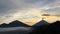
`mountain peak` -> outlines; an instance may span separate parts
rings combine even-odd
[[[18,20],[13,20],[15,21],[11,21],[14,22],[22,22]],[[10,21],[10,23],[11,23],[11,22]]]
[[[44,20],[42,20],[40,21],[34,25],[32,26],[39,26],[47,24],[48,26],[48,22]]]
[[[42,22],[46,22],[47,24],[47,21],[43,20],[39,21]]]
[[[14,21],[13,21],[8,24],[2,23],[4,24],[0,25],[0,27],[29,27],[29,25],[23,23],[23,22],[16,20]]]

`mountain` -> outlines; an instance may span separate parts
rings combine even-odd
[[[7,25],[8,24],[4,23],[0,25],[0,27],[7,27]]]
[[[53,24],[45,25],[47,24],[40,26],[36,27],[33,31],[28,34],[56,34],[54,33],[59,34],[60,34],[60,21],[56,21],[56,22],[51,23]]]
[[[20,21],[16,20],[11,22],[8,24],[4,24],[6,23],[1,24],[0,27],[29,27],[29,25],[23,23]]]
[[[59,29],[60,31],[60,21],[57,21],[52,24],[50,24],[50,27],[54,29]]]
[[[53,23],[55,25],[59,25],[60,23],[60,21],[57,21]],[[52,25],[53,24],[51,24],[51,25]]]
[[[41,26],[42,25],[46,25],[44,24],[48,25],[50,24],[46,21],[44,20],[42,20],[40,21],[34,25],[32,26],[34,27]]]
[[[20,26],[25,26],[23,27],[30,26],[21,22],[21,21],[16,20],[14,21],[9,24],[7,24],[11,27]]]
[[[28,34],[47,34],[49,25],[51,25],[47,22],[48,21],[42,20],[40,21],[34,25],[33,26],[34,29]]]

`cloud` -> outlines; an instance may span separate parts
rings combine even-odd
[[[48,14],[44,14],[41,16],[51,16]]]
[[[24,4],[24,1],[20,0],[0,0],[0,15],[3,15],[11,13],[15,13],[16,12],[12,10],[15,10],[19,9],[20,10],[26,8],[24,9],[31,7],[25,2]]]
[[[60,17],[60,15],[56,15],[46,14],[42,14],[42,16],[53,16]]]
[[[60,0],[56,0],[53,4],[49,5],[48,3],[48,6],[44,6],[42,9],[43,11],[49,14],[50,14],[54,15],[52,14],[56,15],[60,15]]]
[[[36,17],[39,16],[38,18],[41,17],[41,16],[38,15],[42,15],[43,13],[54,14],[55,15],[56,14],[56,15],[60,15],[60,10],[59,10],[60,9],[60,5],[59,5],[60,3],[59,4],[60,0],[0,0],[0,22],[7,22],[7,21],[9,22],[16,19],[19,19],[20,18],[21,19],[20,17],[23,17],[24,18],[24,17],[28,17],[29,18],[29,17],[34,15],[35,18]],[[33,15],[30,15],[30,14],[33,14]],[[29,15],[29,16],[26,16],[26,15]],[[37,16],[35,16],[36,14]],[[35,14],[32,13],[35,13]],[[3,21],[6,20],[6,21]],[[35,10],[37,10],[35,11]],[[24,15],[22,16],[22,15]],[[34,10],[33,10],[34,9]],[[36,13],[37,12],[37,13]]]
[[[44,10],[44,11],[49,14],[56,15],[60,15],[60,7],[55,7],[50,9]]]
[[[37,18],[41,19],[41,14],[43,13],[39,12],[40,10],[33,8],[29,8],[31,9],[26,10],[28,9],[24,10],[15,10],[18,12],[15,13],[2,16],[1,15],[0,22],[3,23],[8,23],[6,22],[10,23],[8,22],[15,20],[19,20],[25,22],[26,22],[26,20],[30,21],[28,20],[33,21],[35,19],[39,19]],[[20,11],[21,11],[21,12],[20,13]],[[26,11],[28,12],[25,12]],[[2,18],[3,17],[5,18]]]
[[[22,10],[30,8],[40,8],[45,6],[48,5],[54,4],[55,0],[0,0],[0,15],[11,14],[9,13],[14,13],[16,12],[12,10],[18,10],[16,9]]]

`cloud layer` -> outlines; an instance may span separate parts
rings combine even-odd
[[[33,16],[34,17],[33,15],[35,15],[35,18],[37,13],[40,13],[39,15],[41,15],[41,12],[43,15],[45,13],[51,14],[51,15],[54,14],[54,15],[60,15],[60,0],[0,0],[0,22],[9,22],[16,19],[20,19],[20,20],[23,20],[20,17],[24,17],[25,18],[26,17],[26,14],[29,14],[29,15],[27,16],[28,18],[25,19],[29,19],[30,16]],[[37,10],[35,13],[33,10]],[[38,18],[42,16],[37,17]],[[34,12],[35,14],[33,14]],[[38,12],[36,13],[36,12]],[[30,14],[29,14],[30,13]],[[31,15],[32,14],[32,15]],[[6,20],[6,21],[5,21]]]

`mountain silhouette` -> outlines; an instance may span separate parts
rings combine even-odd
[[[54,22],[52,25],[51,23],[49,27],[54,31],[57,30],[55,31],[60,32],[60,21],[58,21]]]
[[[49,25],[49,23],[47,21],[43,20],[42,20],[37,23],[33,25],[33,27],[37,27],[42,25],[46,25],[44,24]]]
[[[51,24],[53,26],[60,26],[60,21],[57,21]]]
[[[0,25],[0,27],[8,27],[6,23],[4,23]]]
[[[56,22],[51,23],[53,24],[45,25],[47,24],[37,27],[31,32],[28,34],[60,34],[60,21],[56,21]]]
[[[8,24],[4,24],[6,23],[1,24],[0,27],[19,27],[17,26],[24,27],[29,27],[29,25],[23,23],[20,21],[16,20],[11,22]]]

